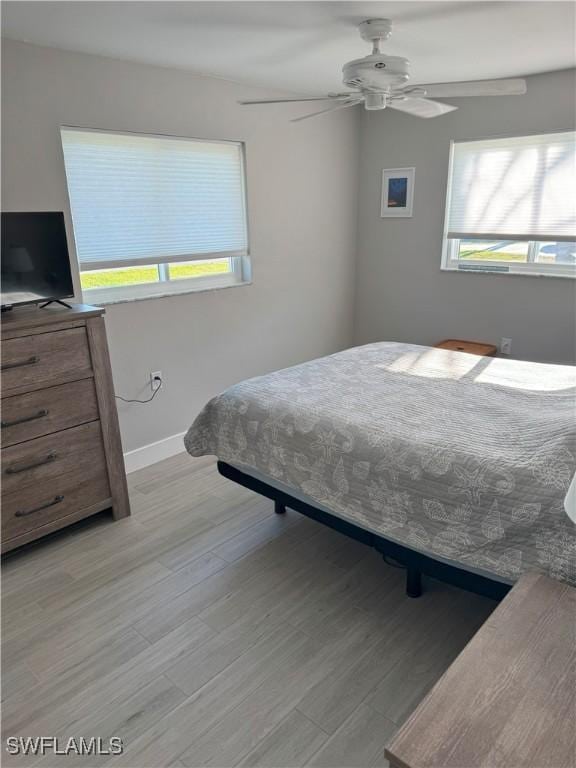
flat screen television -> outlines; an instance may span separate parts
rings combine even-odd
[[[74,294],[63,212],[21,212],[11,213],[1,212],[1,288],[0,303],[3,309],[18,305],[71,298]]]

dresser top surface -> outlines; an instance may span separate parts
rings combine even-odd
[[[576,696],[574,618],[576,611],[576,589],[539,574],[527,573],[519,581],[396,735],[386,750],[391,766],[398,768],[491,768],[498,766],[530,768],[555,768],[573,766],[576,752],[576,731],[572,725]]]
[[[37,306],[28,306],[16,307],[11,310],[2,313],[1,322],[2,336],[18,331],[41,328],[45,326],[60,325],[69,322],[76,322],[80,319],[86,319],[104,314],[104,308],[81,304],[76,304],[68,308],[55,305],[42,309]]]

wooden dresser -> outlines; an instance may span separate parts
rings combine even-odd
[[[386,755],[392,768],[576,768],[576,642],[576,589],[541,574],[528,573],[523,575],[424,700],[400,729],[386,749]]]
[[[130,514],[125,473],[103,315],[104,309],[77,304],[70,309],[53,306],[44,309],[20,307],[2,315],[2,407],[1,424],[2,446],[1,456],[2,478],[2,553],[110,507],[116,520]]]

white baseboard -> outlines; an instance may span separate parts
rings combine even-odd
[[[133,472],[180,453],[184,452],[183,438],[186,432],[182,432],[125,453],[124,459],[127,474]]]

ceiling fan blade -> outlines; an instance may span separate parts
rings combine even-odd
[[[239,100],[237,104],[244,105],[273,104],[282,103],[308,102],[319,101],[329,101],[347,99],[356,94],[349,93],[344,94],[329,94],[324,96],[314,97],[285,97],[274,99]]]
[[[408,96],[402,99],[394,99],[389,103],[389,107],[422,118],[430,118],[442,115],[457,109],[457,107],[424,98]]]
[[[304,120],[326,113],[335,111],[344,108],[354,106],[361,103],[362,99],[356,99],[354,100],[349,100],[343,103],[338,103],[331,107],[312,113],[299,117],[291,119],[291,122],[298,122]]]
[[[435,84],[416,86],[414,87],[418,89],[424,89],[426,93],[426,97],[448,97],[446,98],[481,96],[498,96],[521,95],[525,94],[527,89],[525,80],[520,78],[509,79],[491,80]]]

